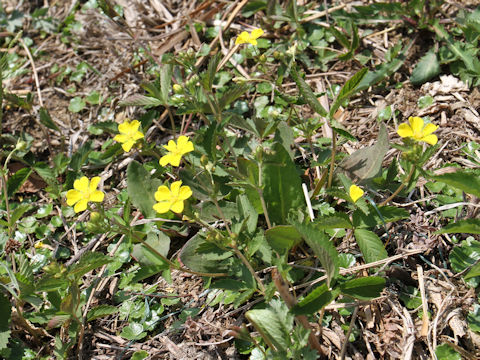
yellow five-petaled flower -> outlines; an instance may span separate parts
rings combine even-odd
[[[166,146],[165,144],[163,147],[168,150],[168,153],[162,157],[159,162],[161,166],[166,166],[168,163],[175,167],[179,166],[182,156],[194,150],[193,143],[185,136],[183,135],[178,138],[177,143],[171,139]]]
[[[75,213],[81,212],[87,209],[88,202],[102,202],[105,194],[101,191],[96,189],[101,179],[100,177],[94,177],[90,180],[85,176],[81,178],[74,181],[74,189],[69,190],[66,195],[67,203],[70,207],[74,205],[74,209]]]
[[[435,145],[438,140],[437,136],[432,133],[438,129],[438,126],[431,123],[424,125],[424,120],[419,117],[409,117],[408,122],[403,123],[398,126],[397,133],[403,138],[411,138],[416,141],[420,142],[421,141],[425,142],[431,145]]]
[[[241,44],[249,43],[255,46],[257,45],[257,39],[265,33],[262,29],[258,28],[259,29],[255,29],[250,33],[244,31],[237,37],[235,43],[236,45]]]
[[[349,190],[349,194],[354,203],[363,196],[364,192],[361,188],[356,185],[351,185]]]
[[[157,202],[153,207],[154,210],[160,214],[165,213],[171,210],[176,213],[181,213],[184,208],[184,200],[188,199],[192,195],[192,191],[189,186],[182,186],[182,181],[176,181],[172,183],[170,190],[166,185],[159,186],[157,190],[154,195]]]
[[[118,126],[118,131],[121,133],[114,137],[114,140],[121,143],[122,147],[125,152],[129,152],[137,140],[138,140],[144,137],[144,134],[138,130],[140,126],[140,122],[137,120],[130,121],[126,120]]]

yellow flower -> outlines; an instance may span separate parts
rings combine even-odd
[[[46,246],[44,245],[43,241],[40,241],[34,244],[34,246],[35,249],[40,249]]]
[[[192,195],[192,191],[189,186],[181,186],[182,181],[176,181],[172,183],[170,190],[166,185],[159,186],[155,194],[155,198],[158,202],[153,207],[154,210],[161,214],[167,212],[171,210],[176,213],[181,213],[184,208],[184,200],[188,199]]]
[[[169,144],[162,146],[169,151],[167,154],[161,158],[159,162],[161,166],[166,166],[168,163],[175,167],[178,167],[181,159],[183,155],[190,152],[194,150],[193,144],[188,137],[181,135],[178,140],[176,144],[172,139],[167,143]]]
[[[398,126],[397,133],[403,138],[408,137],[412,138],[416,141],[423,141],[431,145],[435,145],[438,140],[437,136],[432,133],[438,129],[438,126],[431,123],[424,125],[424,120],[419,117],[409,117],[408,122],[403,123]]]
[[[241,44],[249,43],[255,46],[257,45],[257,38],[258,38],[264,34],[263,30],[259,28],[260,29],[255,29],[250,33],[243,31],[237,38],[235,42],[236,45]]]
[[[71,206],[75,205],[74,208],[75,213],[81,212],[86,210],[88,202],[102,202],[105,194],[101,191],[96,189],[101,179],[100,177],[94,177],[90,180],[85,176],[81,178],[74,181],[74,189],[69,190],[66,195],[68,205]]]
[[[130,122],[127,120],[117,126],[120,133],[114,137],[115,141],[122,143],[122,147],[125,152],[129,152],[137,140],[138,140],[144,137],[143,133],[138,130],[140,126],[140,122],[138,120],[134,120]]]
[[[356,185],[351,185],[349,190],[349,194],[354,203],[355,202],[363,196],[364,192],[361,188]]]

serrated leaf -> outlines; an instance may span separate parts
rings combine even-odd
[[[142,106],[146,108],[149,108],[163,105],[162,101],[156,98],[148,96],[137,94],[135,94],[128,97],[128,98],[124,100],[119,102],[119,105],[124,106]]]
[[[473,311],[468,313],[467,317],[467,321],[470,328],[473,331],[480,333],[480,305],[478,304],[474,304],[474,308]]]
[[[361,148],[342,160],[338,167],[338,171],[342,171],[352,179],[353,181],[362,183],[370,180],[376,176],[380,171],[383,160],[388,148],[388,140],[387,131],[385,125],[381,123],[377,140],[375,145],[369,147]]]
[[[315,289],[311,292],[303,299],[291,309],[291,312],[296,315],[310,315],[315,313],[335,300],[340,293],[340,291],[337,287],[332,290],[329,290],[327,284],[323,284]]]
[[[171,89],[171,82],[172,78],[173,66],[172,64],[166,64],[162,66],[160,73],[160,89],[161,99],[160,99],[163,103],[165,106],[168,102],[169,97],[169,93]]]
[[[4,294],[0,292],[0,314],[2,314],[0,317],[0,350],[4,349],[7,347],[9,340],[11,331],[9,327],[10,322],[11,318],[11,312],[12,306],[8,298]]]
[[[222,96],[219,101],[219,108],[222,110],[236,100],[246,92],[247,92],[249,88],[249,84],[248,83],[244,83],[240,85],[234,85],[233,88],[228,89]]]
[[[288,225],[278,225],[280,226],[275,226],[269,229],[265,232],[265,236],[270,247],[278,253],[283,254],[287,253],[293,247],[301,242],[302,238],[300,234],[294,226]]]
[[[480,262],[478,262],[465,274],[464,279],[467,280],[474,277],[480,276]]]
[[[133,246],[132,257],[136,259],[142,266],[147,266],[151,265],[160,267],[162,269],[158,272],[168,267],[164,260],[148,247],[149,246],[156,250],[165,257],[167,257],[170,246],[170,239],[165,233],[161,232],[152,232],[147,233],[147,238],[145,242],[148,246],[147,246],[142,243],[136,244]]]
[[[391,206],[385,206],[377,208],[381,215],[381,218],[380,216],[371,204],[368,204],[368,213],[366,214],[361,210],[355,210],[352,216],[353,224],[354,228],[371,228],[379,225],[383,225],[384,223],[393,222],[404,219],[409,218],[409,212],[404,209]]]
[[[133,205],[139,209],[146,218],[153,218],[156,216],[156,212],[153,208],[153,206],[156,202],[154,195],[161,183],[161,181],[157,179],[152,179],[147,170],[137,161],[132,161],[127,168],[127,191]]]
[[[49,277],[44,277],[39,280],[39,281],[35,283],[35,290],[39,292],[48,292],[55,291],[59,289],[65,289],[68,285],[69,284],[67,279],[65,278],[58,278],[47,276]]]
[[[39,114],[40,120],[41,123],[48,128],[53,130],[60,131],[60,130],[56,124],[53,121],[48,111],[48,110],[43,107],[42,106],[39,110]]]
[[[323,216],[316,218],[313,222],[314,227],[319,230],[332,229],[342,228],[345,229],[352,229],[352,224],[347,214],[343,213],[335,213],[335,214]]]
[[[230,268],[223,261],[232,256],[231,252],[219,248],[206,240],[198,233],[190,239],[183,247],[180,254],[180,258],[183,264],[190,269],[198,272],[219,273],[227,272]],[[209,251],[199,253],[198,249],[205,245],[209,245]]]
[[[346,295],[362,300],[369,300],[378,297],[385,286],[385,279],[381,277],[375,276],[371,276],[367,277],[364,277],[351,280],[348,281],[339,285],[342,294]]]
[[[118,312],[119,310],[117,307],[109,305],[104,304],[95,307],[89,310],[87,316],[87,321],[91,321],[96,319],[102,317],[114,314]]]
[[[99,267],[107,264],[112,262],[112,258],[104,254],[97,252],[87,252],[80,258],[79,262],[71,266],[68,271],[68,274],[73,276],[78,279],[82,276],[91,271]]]
[[[296,166],[283,146],[280,143],[276,142],[272,145],[271,152],[263,154],[263,163],[262,179],[264,186],[263,193],[271,223],[278,225],[286,224],[289,212],[298,208],[304,204],[301,182]]]
[[[462,241],[460,246],[455,246],[452,250],[449,255],[449,259],[452,269],[456,272],[460,272],[473,265],[480,259],[480,242],[467,237],[467,240]]]
[[[289,348],[291,344],[290,339],[290,333],[293,323],[293,317],[288,317],[288,308],[283,304],[276,308],[270,307],[266,309],[256,309],[247,311],[245,315],[248,320],[253,324],[267,343],[272,345],[279,351],[286,352]]]
[[[441,229],[435,232],[435,234],[456,233],[476,234],[480,234],[480,219],[467,219],[465,220],[460,220],[456,222],[447,225]]]
[[[325,117],[329,114],[325,109],[320,103],[314,94],[310,87],[300,75],[297,70],[294,63],[291,69],[291,75],[296,84],[298,88],[300,93],[306,102],[315,112],[324,117]]]
[[[461,190],[467,193],[480,197],[480,171],[464,170],[459,170],[452,173],[447,173],[440,175],[430,176],[431,179],[442,182],[448,185],[452,186]]]
[[[89,155],[93,150],[93,148],[92,141],[88,141],[83,145],[73,154],[69,164],[71,168],[74,172],[78,172],[81,168],[82,166],[86,164],[87,159]]]
[[[355,238],[358,245],[366,262],[369,263],[384,259],[388,257],[388,255],[381,240],[376,234],[371,231],[364,229],[356,229],[354,232]]]
[[[325,269],[327,277],[327,286],[330,287],[333,279],[335,279],[338,274],[339,266],[338,253],[334,246],[323,231],[319,231],[313,224],[309,224],[293,223],[298,232],[299,232],[318,258],[323,268]]]
[[[440,70],[440,65],[436,54],[431,50],[421,58],[413,70],[410,79],[411,83],[415,85],[419,85],[424,83],[440,73],[441,69]]]
[[[7,183],[7,194],[10,199],[20,188],[23,185],[30,175],[32,171],[32,169],[28,167],[26,167],[19,170],[14,174],[8,178]]]
[[[357,92],[360,91],[359,86],[366,74],[367,74],[368,70],[367,68],[363,68],[353,75],[344,85],[341,89],[330,109],[329,113],[332,118],[343,102],[352,96]]]

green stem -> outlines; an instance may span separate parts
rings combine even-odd
[[[263,283],[259,277],[256,273],[253,268],[249,262],[243,254],[238,248],[235,242],[232,246],[232,247],[235,253],[246,267],[255,279],[257,282],[260,288],[262,295],[266,295],[266,290],[264,285],[263,284]]]
[[[330,168],[328,180],[327,188],[330,188],[333,180],[334,167],[336,151],[336,133],[333,129],[332,132],[332,150]]]
[[[267,224],[268,229],[272,228],[268,212],[263,194],[262,183],[262,171],[263,163],[261,160],[259,163],[259,175],[258,182],[257,191],[259,195],[262,207]]]
[[[379,206],[384,206],[399,194],[403,189],[409,182],[415,171],[415,165],[412,165],[412,166],[408,175],[404,182],[402,182],[395,192],[391,194],[388,198],[381,203],[380,204]]]

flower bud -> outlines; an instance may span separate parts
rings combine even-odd
[[[15,150],[20,151],[22,151],[26,149],[27,148],[27,144],[26,142],[22,140],[18,140],[18,141],[15,147]]]
[[[175,94],[183,94],[184,92],[183,86],[179,84],[174,84],[173,86],[173,90]]]
[[[201,165],[205,167],[206,165],[207,167],[209,160],[208,158],[205,154],[201,156],[200,161]]]

